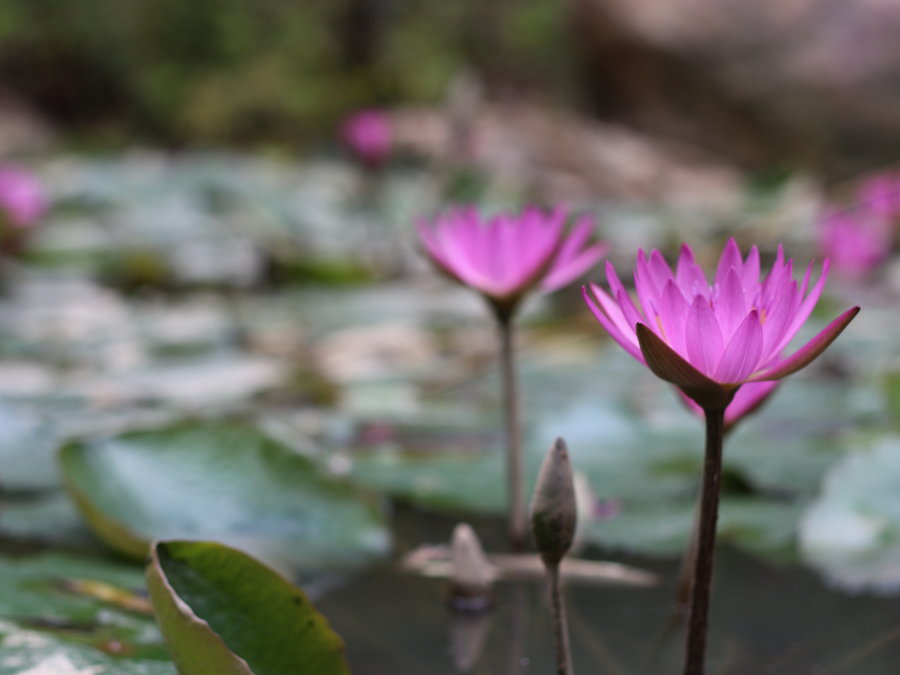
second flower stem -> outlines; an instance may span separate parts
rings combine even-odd
[[[708,616],[713,572],[722,464],[722,451],[724,432],[724,409],[706,409],[706,442],[695,561],[689,614],[684,675],[703,675],[708,627]]]
[[[519,414],[519,400],[514,348],[513,326],[511,316],[498,315],[498,326],[500,349],[502,391],[506,447],[509,535],[513,548],[520,550],[525,548],[527,543],[527,527],[524,496],[524,471]]]

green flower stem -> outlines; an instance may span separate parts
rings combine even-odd
[[[551,565],[547,563],[546,568],[549,581],[549,588],[553,626],[557,675],[572,675],[573,672],[569,634],[565,604],[560,582],[559,563]]]
[[[512,320],[511,316],[498,312],[501,369],[506,451],[508,506],[508,524],[510,540],[514,549],[521,550],[527,546],[527,524],[524,495],[524,469],[519,414],[519,399],[515,359]]]
[[[716,531],[722,466],[722,450],[724,434],[724,408],[705,409],[706,425],[706,443],[696,552],[688,625],[684,675],[703,675],[708,627],[708,617],[714,562]]]

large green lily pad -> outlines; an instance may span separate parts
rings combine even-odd
[[[244,553],[213,542],[169,541],[153,545],[147,573],[149,590],[158,622],[182,675],[349,675],[344,653],[344,644],[302,592],[276,573]]]
[[[145,557],[151,540],[164,538],[215,539],[248,551],[283,571],[362,564],[386,553],[390,538],[380,504],[347,484],[327,477],[309,460],[250,425],[234,423],[187,423],[165,429],[129,432],[116,437],[70,443],[61,449],[60,460],[66,487],[94,531],[113,548],[136,559]]]

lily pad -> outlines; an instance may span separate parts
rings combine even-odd
[[[53,455],[58,439],[51,425],[31,408],[0,402],[0,486],[6,490],[36,490],[58,485],[59,481],[57,468],[53,460]]]
[[[895,591],[900,588],[900,437],[892,435],[883,437],[866,447],[854,451],[839,462],[828,472],[820,495],[813,503],[801,521],[800,540],[804,557],[837,585],[853,590]]]
[[[182,675],[280,675],[287,673],[318,675],[349,675],[343,643],[303,593],[275,572],[243,553],[214,542],[168,541],[153,545],[147,573],[149,589],[157,619]]]
[[[79,675],[174,675],[175,669],[166,654],[161,637],[149,613],[127,609],[96,594],[82,592],[77,588],[92,580],[102,580],[104,589],[115,589],[119,595],[142,599],[130,593],[143,589],[144,582],[139,569],[90,558],[52,554],[9,560],[0,559],[0,675],[52,673]]]
[[[144,558],[153,538],[217,539],[248,551],[284,571],[364,564],[388,552],[389,534],[380,505],[368,495],[322,474],[311,461],[252,426],[235,423],[187,423],[165,429],[129,432],[115,437],[70,443],[62,448],[59,458],[68,491],[94,531],[113,548],[134,558]]]
[[[630,508],[625,506],[620,513],[610,519],[593,521],[585,527],[585,541],[608,548],[619,548],[648,555],[663,556],[677,556],[683,552],[687,544],[694,517],[694,503],[683,502],[677,504]],[[719,541],[727,541],[738,547],[770,558],[789,559],[795,556],[797,525],[803,508],[795,503],[773,501],[760,498],[724,497],[721,501],[717,533]]]

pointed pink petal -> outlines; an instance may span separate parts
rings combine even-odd
[[[579,276],[602,257],[608,251],[608,245],[604,243],[597,243],[584,248],[593,230],[593,220],[587,217],[579,221],[568,236],[564,239],[550,269],[542,281],[540,286],[546,291],[555,290],[567,284]]]
[[[723,353],[714,375],[716,381],[726,383],[740,383],[759,365],[759,360],[762,352],[763,334],[757,311],[753,310],[746,317],[735,332]]]
[[[823,263],[822,273],[807,297],[802,302],[800,306],[796,311],[779,344],[775,351],[778,352],[785,348],[790,341],[800,329],[810,315],[823,291],[828,276],[829,268],[829,261],[826,259]],[[810,273],[809,267],[804,280],[804,286],[808,285],[808,281]],[[802,297],[802,291],[798,293],[798,297]]]
[[[758,247],[753,245],[745,263],[742,276],[742,280],[745,288],[750,288],[759,284],[760,270],[760,256]]]
[[[663,256],[659,250],[654,249],[651,253],[649,260],[649,267],[654,286],[661,291],[668,280],[673,279],[673,274],[671,269]]]
[[[743,262],[740,251],[734,238],[729,239],[724,248],[717,267],[715,278],[715,283],[721,285],[724,281],[729,269],[734,268],[739,275],[743,269]]]
[[[726,274],[723,283],[719,285],[715,312],[724,340],[729,339],[746,316],[750,308],[748,299],[737,270],[730,268]]]
[[[607,282],[608,282],[612,296],[615,297],[622,307],[624,312],[627,303],[633,313],[639,315],[639,313],[626,289],[620,280],[611,262],[607,259],[605,267]],[[629,313],[626,310],[626,315]]]
[[[596,305],[588,294],[587,289],[583,286],[582,291],[583,297],[590,310],[598,321],[607,331],[612,338],[630,354],[641,363],[645,363],[644,358],[636,342],[636,338],[619,330],[601,308]],[[602,289],[597,288],[593,291],[603,293]]]
[[[685,338],[685,328],[687,321],[687,317],[690,306],[681,291],[677,286],[674,280],[670,279],[664,287],[659,308],[658,320],[664,333],[664,338],[672,347],[675,351],[682,354],[686,353]]]
[[[594,284],[590,284],[590,289],[603,312],[604,312],[616,329],[620,331],[636,348],[637,344],[636,336],[634,334],[634,325],[638,322],[633,320],[624,310],[622,301],[618,298],[614,299],[607,294],[603,289]]]
[[[709,289],[709,285],[701,268],[695,262],[692,250],[686,244],[682,246],[676,268],[676,280],[679,287],[690,302],[696,295],[708,296]]]
[[[768,399],[778,385],[779,381],[766,381],[762,382],[754,382],[743,384],[737,391],[732,401],[726,409],[725,414],[726,430],[731,428],[744,417],[758,410]]]
[[[812,339],[791,356],[772,366],[757,373],[747,380],[749,382],[780,379],[803,368],[817,358],[838,336],[856,315],[859,311],[859,307],[855,307],[843,313]]]
[[[721,357],[724,346],[721,332],[712,309],[707,301],[698,295],[692,303],[688,312],[685,332],[686,354],[692,366],[705,374],[713,374]]]
[[[634,273],[635,289],[644,314],[649,317],[655,314],[655,308],[657,304],[659,289],[655,287],[646,257],[643,250],[639,250],[635,266]]]

